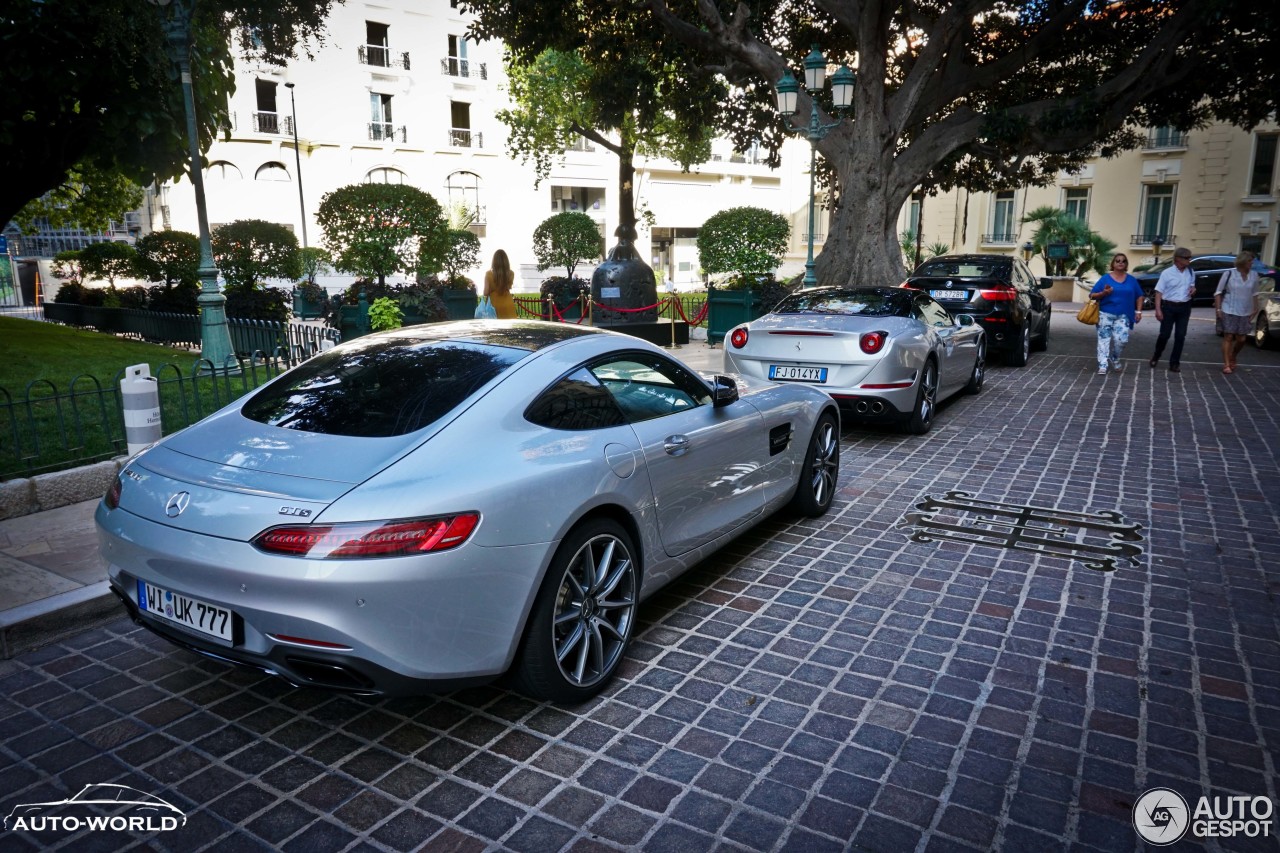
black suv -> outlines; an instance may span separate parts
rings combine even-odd
[[[1041,284],[1020,259],[998,254],[940,255],[921,264],[903,285],[926,291],[953,314],[970,314],[983,326],[992,345],[1003,351],[1008,364],[1021,367],[1026,364],[1033,349],[1047,349],[1050,333],[1052,305],[1041,290],[1052,284]]]
[[[1194,292],[1191,305],[1213,305],[1215,291],[1224,272],[1234,269],[1235,255],[1218,253],[1193,256],[1189,261],[1189,267],[1194,276]],[[1144,304],[1147,308],[1154,307],[1154,290],[1161,273],[1172,265],[1172,258],[1133,275],[1139,282],[1145,295]],[[1262,279],[1270,279],[1273,284],[1268,288],[1265,281],[1261,283],[1260,290],[1275,290],[1278,274],[1275,268],[1255,259],[1252,267]]]

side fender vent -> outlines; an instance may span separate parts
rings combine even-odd
[[[769,432],[769,446],[770,456],[774,456],[786,450],[789,446],[792,434],[792,426],[789,422],[782,425],[771,428]]]

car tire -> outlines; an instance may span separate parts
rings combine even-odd
[[[1041,335],[1033,341],[1032,348],[1035,351],[1046,351],[1049,346],[1051,331],[1052,312],[1046,312]]]
[[[1254,333],[1252,337],[1253,342],[1258,349],[1270,349],[1275,347],[1276,343],[1275,339],[1270,330],[1268,320],[1264,313],[1260,312],[1256,320]]]
[[[905,424],[905,431],[911,434],[924,434],[930,430],[933,422],[937,402],[938,382],[938,370],[936,362],[930,357],[922,370],[915,405]]]
[[[574,705],[591,699],[605,687],[620,666],[633,631],[638,603],[640,569],[629,533],[615,521],[601,518],[586,522],[573,530],[559,546],[534,603],[513,678],[515,688],[533,698]]]
[[[833,503],[838,475],[840,452],[839,420],[830,412],[824,412],[819,418],[811,435],[794,494],[787,508],[792,512],[809,517],[818,517],[824,515]]]
[[[975,395],[980,393],[985,380],[986,342],[984,340],[979,342],[973,370],[969,379],[963,390],[967,394]]]
[[[1011,366],[1022,367],[1027,365],[1031,348],[1031,334],[1030,325],[1025,322],[1019,331],[1016,345],[1007,351],[1007,363]]]

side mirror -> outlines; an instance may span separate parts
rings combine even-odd
[[[974,317],[969,314],[960,314],[955,317],[955,324],[961,327],[973,326],[976,322]]]
[[[736,384],[732,378],[722,375],[715,375],[712,380],[713,388],[712,392],[714,408],[726,406],[738,401],[739,396]]]

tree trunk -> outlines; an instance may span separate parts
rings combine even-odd
[[[839,204],[832,212],[827,238],[821,253],[814,259],[819,285],[898,286],[907,275],[897,235],[897,221],[902,201],[884,191],[892,165],[872,158],[850,156],[844,151],[836,150],[834,164],[838,172],[841,190]]]

